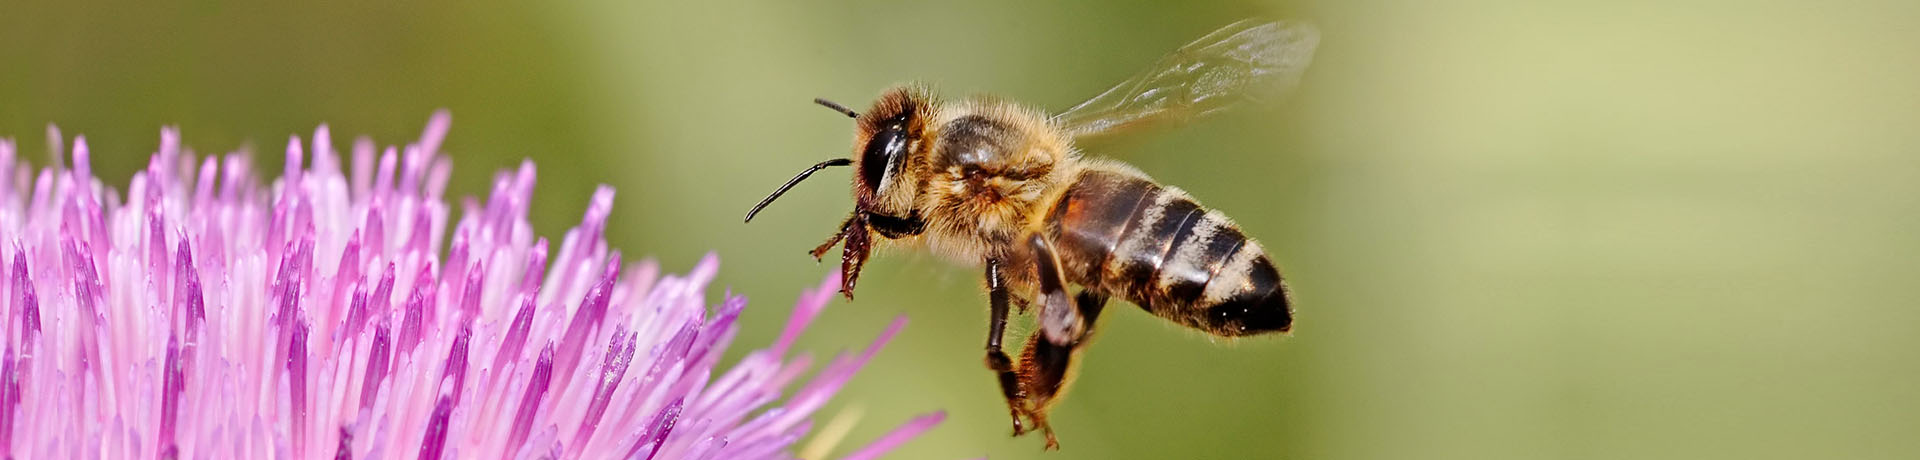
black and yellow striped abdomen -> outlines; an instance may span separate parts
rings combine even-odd
[[[1179,189],[1157,185],[1147,178],[1121,171],[1090,167],[1080,173],[1047,215],[1046,232],[1056,249],[1067,281],[1135,303],[1154,315],[1218,335],[1235,336],[1288,331],[1292,320],[1291,304],[1280,273],[1257,243],[1249,239],[1222,213],[1205,209]]]

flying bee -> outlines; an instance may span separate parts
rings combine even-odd
[[[1139,125],[1182,121],[1218,112],[1245,101],[1271,98],[1298,84],[1318,42],[1318,31],[1309,24],[1245,20],[1221,28],[1169,54],[1147,69],[1088,101],[1054,115],[992,97],[942,101],[921,86],[907,85],[886,90],[864,114],[821,98],[814,101],[856,119],[853,157],[823,161],[801,172],[753,207],[746,220],[813,173],[833,166],[852,166],[854,209],[831,238],[810,252],[817,260],[841,243],[842,293],[849,298],[874,245],[921,247],[968,265],[983,265],[990,312],[985,362],[995,374],[1010,411],[1015,437],[1036,430],[1044,433],[1048,450],[1059,446],[1045,415],[1064,389],[1076,353],[1087,342],[1108,298],[1126,299],[1153,315],[1217,336],[1232,337],[1289,332],[1293,319],[1288,290],[1269,255],[1221,212],[1204,208],[1179,188],[1158,184],[1136,168],[1112,160],[1089,158],[1075,148],[1075,141]],[[1011,306],[1017,304],[1023,313],[1035,304],[1039,330],[1029,337],[1017,363],[1001,349]]]

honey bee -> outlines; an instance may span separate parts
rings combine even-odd
[[[983,266],[990,314],[985,362],[995,374],[1010,411],[1015,437],[1036,430],[1046,436],[1046,450],[1059,447],[1046,415],[1068,382],[1074,360],[1109,298],[1128,300],[1151,314],[1220,337],[1290,332],[1293,316],[1288,290],[1269,255],[1221,212],[1204,208],[1180,188],[1158,184],[1133,166],[1087,156],[1075,148],[1075,141],[1149,123],[1184,121],[1224,110],[1245,101],[1267,99],[1297,85],[1318,43],[1318,31],[1309,24],[1244,20],[1214,31],[1169,54],[1147,69],[1088,101],[1052,116],[1025,105],[984,97],[943,102],[922,85],[904,85],[886,90],[864,114],[820,98],[815,101],[856,120],[853,157],[828,160],[803,170],[752,208],[746,221],[811,174],[831,166],[853,166],[854,210],[832,237],[809,253],[817,259],[841,243],[842,293],[851,300],[857,278],[875,245],[923,248],[965,264]],[[1030,335],[1017,364],[1001,349],[1012,304],[1023,313],[1036,304],[1038,331]]]

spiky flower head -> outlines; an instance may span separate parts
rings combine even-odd
[[[862,352],[837,356],[810,377],[808,356],[789,350],[796,337],[826,304],[839,282],[832,276],[802,297],[780,339],[720,373],[715,369],[747,301],[731,295],[709,309],[704,292],[719,266],[711,254],[684,275],[662,275],[654,262],[628,263],[604,242],[614,192],[598,188],[581,222],[555,246],[533,234],[527,219],[535,177],[533,162],[496,175],[486,201],[463,200],[456,223],[442,195],[452,168],[440,151],[450,118],[437,112],[418,141],[381,150],[365,137],[354,142],[346,168],[324,125],[307,141],[289,140],[282,177],[263,187],[246,153],[199,157],[181,146],[178,130],[164,129],[158,150],[122,193],[92,177],[85,138],[74,138],[70,166],[29,169],[11,140],[0,139],[0,295],[6,314],[0,322],[0,453],[28,458],[782,458],[809,429],[811,415],[905,324],[898,319]],[[939,422],[939,413],[916,418],[849,458],[872,458]],[[64,138],[50,129],[54,152],[64,151]]]

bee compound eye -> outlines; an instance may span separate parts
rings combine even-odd
[[[878,190],[887,182],[894,170],[898,168],[898,159],[904,153],[907,142],[905,128],[900,124],[889,125],[871,138],[863,150],[861,172],[863,181],[868,187]]]

